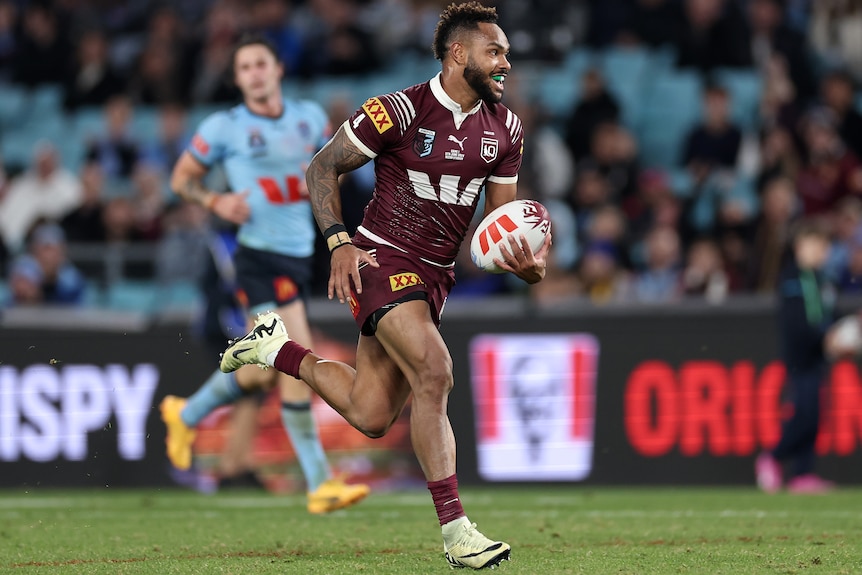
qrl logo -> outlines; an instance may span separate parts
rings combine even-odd
[[[481,231],[479,238],[479,244],[483,255],[487,255],[490,249],[490,246],[502,240],[503,234],[498,227],[502,227],[506,233],[513,233],[517,228],[516,224],[508,216],[504,214]]]

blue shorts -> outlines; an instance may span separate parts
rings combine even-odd
[[[286,305],[297,299],[308,299],[311,282],[313,257],[294,257],[250,248],[239,245],[234,256],[238,287],[237,298],[246,309],[251,312],[263,311],[262,307],[273,305],[279,307]]]

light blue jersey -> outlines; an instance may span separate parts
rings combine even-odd
[[[331,136],[331,129],[325,112],[316,102],[284,100],[284,113],[277,119],[253,114],[243,103],[229,110],[212,114],[201,123],[188,149],[197,160],[209,167],[222,161],[233,192],[247,191],[251,217],[239,229],[238,240],[241,245],[251,248],[296,257],[307,257],[313,254],[316,232],[311,208],[305,189],[305,171],[313,156]]]

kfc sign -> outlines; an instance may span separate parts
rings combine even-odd
[[[599,345],[594,336],[578,334],[521,334],[517,335],[481,335],[473,339],[470,346],[471,379],[477,436],[478,472],[484,479],[492,481],[559,481],[582,480],[590,474],[592,463],[596,376]]]
[[[158,369],[152,364],[128,365],[31,365],[22,369],[0,365],[0,461],[14,462],[24,459],[35,461],[50,461],[61,457],[71,461],[88,459],[88,434],[114,426],[119,457],[126,460],[141,460],[146,454],[146,422],[159,379]]]

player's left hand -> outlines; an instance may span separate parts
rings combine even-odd
[[[500,244],[500,252],[504,259],[494,259],[494,263],[504,270],[512,273],[531,285],[538,282],[546,276],[547,258],[552,242],[552,237],[549,232],[538,251],[534,254],[523,233],[517,238],[511,234],[507,237],[511,250],[504,245]]]
[[[330,270],[330,276],[328,284],[328,299],[336,297],[340,303],[346,303],[351,295],[351,284],[355,287],[357,294],[362,294],[362,283],[359,269],[363,265],[370,265],[375,268],[380,266],[373,255],[350,244],[338,248],[331,253]]]

